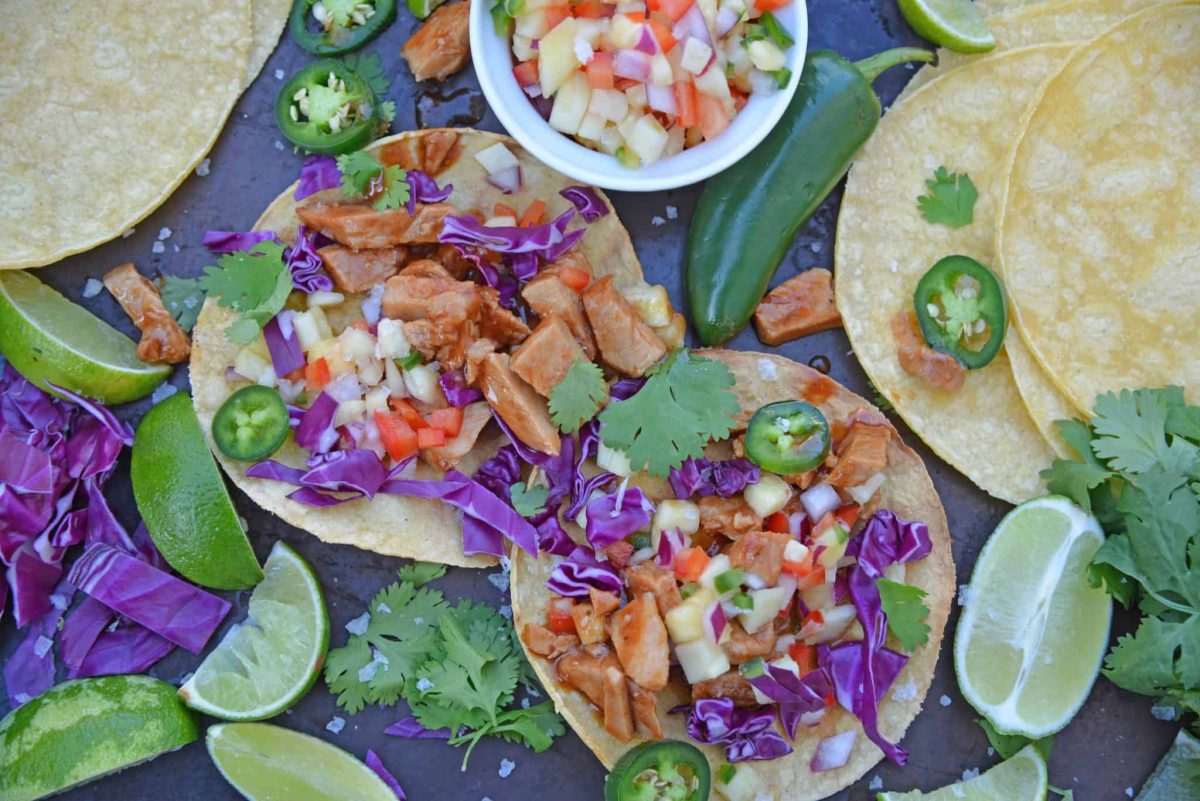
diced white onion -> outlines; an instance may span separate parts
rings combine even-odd
[[[801,503],[812,522],[816,523],[827,514],[836,510],[841,506],[841,500],[836,490],[826,482],[819,482],[803,492],[800,497]]]

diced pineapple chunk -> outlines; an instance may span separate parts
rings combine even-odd
[[[528,13],[523,14],[516,19],[514,30],[514,42],[517,35],[529,41],[539,40],[549,32],[548,17],[542,10],[532,10]]]
[[[583,121],[580,125],[576,135],[580,138],[591,141],[598,141],[603,134],[608,122],[603,117],[589,112],[584,117]],[[597,92],[593,91],[593,98]]]
[[[675,81],[675,74],[670,62],[664,54],[660,52],[651,57],[651,80],[656,84],[660,86],[671,86]]]
[[[701,586],[715,592],[714,580],[717,576],[731,569],[731,564],[727,555],[723,554],[719,554],[711,558],[710,562],[699,578],[699,582]]]
[[[364,419],[366,411],[366,405],[364,401],[360,400],[355,400],[351,401],[343,401],[339,402],[334,418],[333,424],[335,428],[343,426],[353,422],[360,422]]]
[[[783,510],[793,495],[791,487],[778,476],[771,473],[763,472],[758,482],[746,488],[743,495],[746,501],[760,517],[766,517]]]
[[[625,118],[629,109],[629,101],[624,93],[613,89],[594,89],[591,94],[588,106],[588,114],[598,116],[604,121],[618,122]]]
[[[631,86],[624,91],[629,104],[634,109],[644,109],[648,104],[648,98],[645,85],[640,82]]]
[[[368,418],[372,417],[375,413],[381,411],[386,412],[388,409],[388,401],[391,393],[388,386],[385,384],[376,387],[367,392],[364,399],[365,405],[365,411]]]
[[[662,531],[675,529],[685,534],[695,533],[699,529],[700,515],[698,505],[690,501],[684,500],[667,499],[659,502],[652,524],[652,546],[657,547],[658,536]]]
[[[606,19],[576,18],[577,38],[586,42],[595,49],[601,49],[604,37],[610,29],[610,22]]]
[[[404,332],[402,322],[388,318],[382,318],[377,325],[377,355],[384,359],[399,359],[408,356],[411,352],[411,347]]]
[[[652,285],[643,282],[629,286],[620,293],[634,306],[641,320],[649,326],[653,328],[664,326],[670,322],[672,310],[669,298],[665,289],[662,285]]]
[[[627,139],[628,146],[644,164],[649,164],[657,160],[661,155],[667,143],[668,135],[666,131],[658,121],[652,115],[643,115],[636,123]]]
[[[731,97],[727,78],[717,63],[713,65],[696,77],[694,81],[697,91],[722,101]]]
[[[402,398],[408,397],[408,391],[403,379],[403,375],[401,370],[394,361],[388,359],[384,360],[385,374],[385,383],[391,396]]]
[[[404,381],[409,394],[414,398],[423,403],[434,405],[444,403],[444,397],[438,384],[438,377],[435,371],[427,365],[419,365],[404,371]]]
[[[747,49],[754,66],[765,72],[774,72],[784,68],[787,62],[786,55],[777,45],[766,39],[761,39],[750,43]]]
[[[715,599],[715,595],[702,589],[668,612],[665,617],[665,621],[672,640],[677,645],[701,639],[704,635],[703,626],[703,617],[706,610]]]
[[[307,353],[322,338],[316,322],[309,311],[295,313],[293,320],[293,326],[302,350]]]
[[[669,349],[674,350],[683,346],[686,333],[686,320],[682,314],[677,312],[672,315],[671,321],[665,326],[652,329],[659,338]],[[672,133],[680,131],[678,127],[672,128]],[[667,155],[671,155],[668,149]]]
[[[608,125],[604,130],[598,141],[601,151],[611,155],[615,155],[618,149],[624,145],[624,139],[617,127],[613,125]]]
[[[707,44],[693,37],[689,37],[685,42],[680,59],[680,66],[694,75],[699,75],[706,69],[713,54],[713,49]]]
[[[276,378],[273,368],[270,362],[260,356],[249,348],[242,348],[235,357],[233,368],[239,375],[250,381],[267,386],[275,385]]]
[[[310,294],[307,301],[309,308],[320,307],[330,307],[339,305],[344,302],[345,296],[341,293],[330,291],[317,291]]]
[[[838,563],[845,554],[848,545],[849,537],[848,532],[839,524],[834,524],[813,541],[815,545],[825,546],[818,558],[818,562],[826,568],[827,574],[832,574]]]
[[[676,656],[688,682],[692,684],[719,676],[729,671],[731,666],[727,655],[723,648],[704,638],[676,646]]]
[[[729,801],[756,801],[766,795],[766,785],[751,766],[745,762],[736,765],[726,764],[717,773],[714,787]]]
[[[635,47],[641,35],[642,23],[633,21],[630,17],[623,14],[618,14],[613,17],[609,34],[610,41],[615,49],[630,49]]]
[[[597,448],[596,463],[599,468],[622,478],[630,476],[633,472],[628,457],[625,452],[611,448],[601,441]]]
[[[538,55],[539,79],[544,97],[553,97],[559,90],[577,71],[580,65],[575,52],[575,38],[578,32],[575,17],[567,17],[541,39],[539,43]],[[579,127],[577,121],[569,133],[573,133]],[[582,110],[578,116],[582,119]]]
[[[585,75],[577,71],[570,75],[559,88],[554,100],[553,108],[549,120],[550,126],[565,134],[576,134],[585,116],[592,89]]]
[[[532,60],[537,57],[537,52],[532,46],[533,40],[531,37],[514,34],[512,39],[513,53],[518,62],[524,62]]]
[[[810,552],[808,548],[800,542],[796,540],[789,540],[785,547],[783,557],[786,562],[803,563],[808,559]]]
[[[794,589],[785,587],[772,587],[758,590],[752,590],[748,593],[753,601],[753,607],[738,614],[745,632],[752,634],[766,625],[770,624],[789,601]]]
[[[314,306],[310,304],[309,313],[313,320],[322,339],[331,339],[333,336],[332,328],[322,307],[318,306]]]
[[[475,160],[483,167],[488,174],[494,174],[520,166],[518,159],[504,143],[498,142],[481,150],[474,155]]]

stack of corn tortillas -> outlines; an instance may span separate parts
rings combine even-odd
[[[0,231],[0,270],[46,265],[116,237],[157,208],[188,175],[210,149],[241,92],[255,78],[279,39],[291,3],[287,0],[209,0],[205,3],[159,3],[152,6],[132,0],[80,3],[15,0],[5,3],[5,24],[0,30],[0,186],[0,217],[7,222]]]
[[[973,58],[943,53],[940,65],[920,72],[860,155],[848,179],[837,236],[837,300],[854,350],[873,382],[932,449],[990,494],[1015,503],[1045,492],[1038,472],[1069,450],[1052,421],[1087,414],[1098,392],[1177,383],[1200,398],[1200,172],[1200,0],[980,0],[999,45],[995,52]],[[938,259],[951,254],[965,254],[992,268],[1003,281],[1010,300],[1010,324],[1003,351],[989,366],[969,372],[964,388],[957,394],[932,388],[901,370],[889,322],[896,312],[912,308],[916,282]],[[916,201],[937,166],[969,175],[979,191],[972,224],[955,230],[922,219]]]

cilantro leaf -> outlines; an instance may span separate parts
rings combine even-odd
[[[1104,674],[1113,682],[1124,689],[1147,695],[1158,695],[1174,686],[1195,687],[1200,683],[1200,617],[1193,615],[1180,622],[1169,621],[1153,616],[1145,617],[1134,635],[1123,635],[1106,658]]]
[[[284,246],[279,242],[268,240],[254,244],[249,251],[237,251],[222,255],[218,260],[218,265],[205,267],[204,275],[198,280],[198,287],[212,297],[221,305],[239,312],[241,319],[226,329],[225,334],[230,341],[245,344],[253,341],[267,322],[282,310],[292,290],[292,275],[283,260]]]
[[[936,170],[932,179],[925,182],[930,194],[918,196],[917,201],[921,215],[927,222],[944,225],[955,229],[963,227],[973,222],[973,210],[978,197],[978,191],[967,173],[949,173],[946,167],[940,166]]]
[[[1048,786],[1048,790],[1060,796],[1061,801],[1074,801],[1074,794],[1072,789],[1065,789],[1051,785]]]
[[[519,482],[512,485],[509,490],[512,507],[522,516],[528,518],[533,517],[545,511],[545,506],[548,496],[547,488],[539,486],[529,487],[525,482]]]
[[[1168,442],[1167,423],[1173,401],[1171,390],[1123,390],[1120,394],[1106,393],[1097,398],[1092,422],[1096,438],[1093,443],[1094,452],[1114,470],[1134,474],[1146,472],[1159,466],[1168,471],[1194,472],[1200,464],[1200,447],[1181,437],[1173,437]]]
[[[200,288],[198,279],[163,275],[160,284],[160,294],[165,305],[182,329],[190,332],[196,323],[205,298],[205,292]]]
[[[412,583],[415,587],[420,587],[445,575],[447,567],[443,564],[414,561],[398,570],[400,581]]]
[[[377,210],[398,209],[403,208],[409,201],[411,188],[406,179],[407,172],[398,166],[392,165],[383,169],[383,189],[374,200],[373,205]]]
[[[601,369],[595,364],[580,358],[568,370],[562,381],[552,388],[549,398],[549,408],[553,422],[564,433],[574,433],[586,422],[592,419],[600,408],[607,396],[607,390]]]
[[[990,744],[1000,758],[1004,760],[1009,759],[1025,747],[1032,743],[1043,759],[1049,760],[1054,741],[1054,734],[1038,740],[1032,740],[1026,736],[1002,734],[987,720],[981,718],[974,720],[984,732]]]
[[[370,191],[372,182],[383,170],[383,166],[373,154],[367,151],[361,150],[337,156],[336,162],[342,176],[342,192],[349,196],[366,196]]]
[[[1114,474],[1099,465],[1056,459],[1050,468],[1041,472],[1041,476],[1045,479],[1050,493],[1066,496],[1088,512],[1092,511],[1091,491],[1109,480]]]
[[[599,417],[602,424],[601,439],[608,447],[625,452],[634,470],[646,469],[651,475],[666,476],[672,467],[679,467],[686,458],[702,458],[704,448],[710,439],[722,440],[729,435],[740,407],[736,397],[730,389],[734,383],[733,375],[724,364],[695,356],[685,351],[678,351],[653,370],[642,389],[626,400],[609,404]]]
[[[924,622],[929,614],[929,608],[921,601],[928,593],[917,587],[881,578],[875,581],[880,593],[882,608],[892,633],[899,639],[902,649],[911,653],[919,646],[927,642],[931,627]]]
[[[391,88],[391,82],[387,75],[380,57],[377,53],[369,52],[353,53],[343,56],[341,60],[347,67],[365,81],[378,98],[382,99]]]

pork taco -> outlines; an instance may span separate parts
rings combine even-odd
[[[658,756],[669,763],[685,762],[691,750],[675,741],[695,742],[730,798],[819,799],[853,783],[885,755],[901,765],[907,757],[898,742],[919,711],[930,684],[956,581],[945,514],[924,465],[876,408],[817,371],[779,357],[715,350],[674,357],[726,372],[731,381],[704,397],[705,408],[731,410],[729,426],[696,457],[669,469],[666,482],[637,473],[593,495],[550,558],[514,553],[511,584],[514,622],[536,672],[561,713],[604,764],[623,777],[636,744],[662,740]],[[664,392],[660,370],[631,399]],[[600,415],[602,445],[621,416]],[[668,782],[683,780],[647,770],[640,779]],[[639,750],[636,763],[653,769],[654,759]]]
[[[664,288],[645,285],[631,241],[601,192],[576,185],[532,159],[510,138],[488,133],[445,129],[399,134],[339,159],[310,159],[300,180],[269,206],[250,233],[210,232],[205,241],[222,255],[223,270],[210,269],[208,297],[195,328],[191,371],[195,406],[217,457],[232,480],[262,507],[327,542],[345,543],[390,555],[468,566],[495,564],[505,538],[534,549],[534,526],[510,507],[511,480],[471,479],[509,433],[546,458],[575,470],[576,436],[561,411],[553,416],[551,391],[575,362],[607,392],[602,376],[637,378],[683,341],[683,318],[671,309]],[[260,267],[280,274],[280,307],[266,309],[232,287],[231,273]]]

